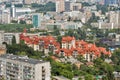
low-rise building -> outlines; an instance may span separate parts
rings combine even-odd
[[[53,36],[38,36],[36,35],[32,36],[25,34],[27,33],[24,33],[20,34],[20,39],[24,41],[26,45],[27,44],[30,48],[31,46],[36,52],[36,50],[41,51],[43,51],[46,55],[50,52],[51,52],[55,53],[60,47],[60,45]]]
[[[72,56],[76,58],[78,55],[82,55],[85,59],[85,60],[90,61],[92,61],[98,57],[100,57],[102,53],[105,55],[111,56],[111,52],[106,50],[106,48],[100,47],[98,47],[94,44],[92,44],[82,40],[77,40],[73,37],[62,37],[62,43],[61,41],[62,48],[58,50],[60,51],[57,51],[57,54],[60,56],[68,56],[68,57]]]
[[[6,42],[8,44],[12,44],[12,41],[14,35],[15,37],[16,42],[18,45],[20,41],[19,37],[19,33],[5,33],[4,31],[0,31],[0,44],[3,44],[1,43]]]

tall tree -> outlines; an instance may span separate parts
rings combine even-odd
[[[12,44],[16,44],[16,40],[14,35],[12,38]]]

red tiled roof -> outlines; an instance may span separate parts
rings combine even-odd
[[[39,36],[25,36],[22,32],[20,35],[20,39],[23,40],[28,44],[33,44],[38,45],[40,41],[43,41],[44,43],[44,48],[48,48],[49,45],[53,45],[57,48],[56,53],[59,53],[60,51],[64,51],[66,56],[68,56],[72,55],[73,51],[77,51],[79,55],[80,54],[92,53],[97,56],[98,56],[102,53],[106,55],[111,55],[110,51],[107,52],[106,48],[100,47],[98,47],[94,44],[88,43],[82,40],[80,40],[76,41],[74,37],[66,36],[68,37],[62,37],[62,43],[68,43],[72,41],[73,40],[75,40],[75,47],[71,47],[71,49],[64,49],[66,48],[60,49],[60,42],[59,44],[53,36],[37,37]],[[26,30],[23,31],[26,32]]]
[[[73,41],[71,40],[76,40],[74,39],[76,38],[68,36],[66,37],[62,37],[62,43],[69,42]]]

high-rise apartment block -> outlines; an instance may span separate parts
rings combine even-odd
[[[70,11],[70,1],[65,1],[65,9],[66,13],[68,11]]]
[[[12,4],[10,11],[12,19],[13,18],[17,17],[16,16],[16,9],[14,4]]]
[[[56,0],[56,12],[61,12],[65,11],[65,1],[63,0]]]
[[[50,69],[50,63],[48,62],[43,61],[29,58],[25,56],[24,57],[20,56],[18,56],[10,54],[3,54],[5,55],[1,55],[0,58],[0,75],[4,76],[5,80],[51,80],[50,77],[51,76]]]

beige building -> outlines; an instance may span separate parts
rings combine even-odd
[[[2,15],[2,24],[9,24],[11,21],[10,17],[10,13],[8,12],[4,12]]]
[[[32,0],[24,0],[24,4],[31,4],[32,2]]]
[[[43,61],[29,58],[26,56],[18,56],[10,54],[4,54],[6,55],[1,55],[0,58],[0,75],[4,76],[5,78],[5,80],[51,80],[50,77],[51,76],[50,69],[50,63],[48,62]]]
[[[56,12],[61,12],[65,11],[65,1],[63,0],[56,0]]]
[[[2,55],[6,53],[6,46],[4,45],[0,45],[0,55]]]
[[[114,27],[120,27],[120,11],[115,11],[117,12],[113,11],[110,11],[109,14],[109,21],[112,25]]]
[[[10,17],[11,19],[10,15],[10,12],[9,11],[5,12],[2,10],[0,10],[0,23],[3,24],[9,24],[11,21]]]

